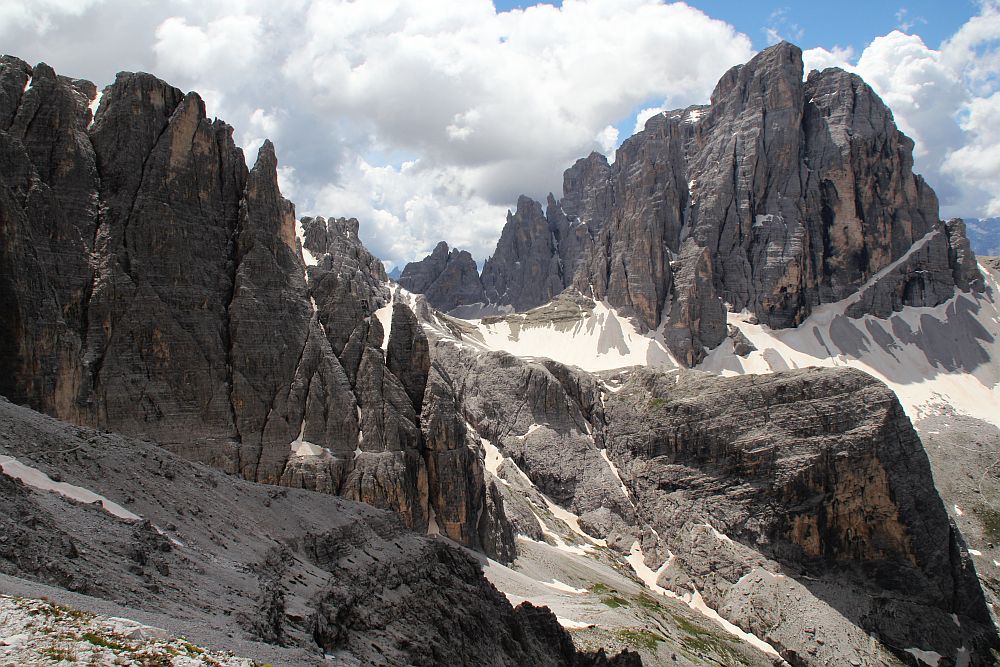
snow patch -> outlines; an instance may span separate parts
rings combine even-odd
[[[511,315],[502,319],[476,320],[462,320],[476,329],[458,340],[453,332],[443,325],[431,326],[431,330],[441,339],[483,350],[501,350],[522,358],[545,358],[593,372],[636,366],[647,366],[657,368],[677,368],[676,363],[667,349],[661,331],[641,335],[629,319],[621,316],[605,302],[595,302],[594,310],[582,313],[576,321],[529,322],[524,315]]]
[[[981,557],[983,555],[981,551],[974,549],[969,548],[971,549],[968,549],[968,553],[973,556]]]
[[[706,111],[705,109],[692,109],[684,118],[683,122],[689,124],[695,124],[699,119],[705,115]]]
[[[86,504],[91,504],[99,502],[105,511],[114,516],[129,521],[137,521],[142,520],[140,516],[129,511],[120,505],[88,489],[63,482],[56,482],[43,472],[33,467],[24,464],[13,457],[5,455],[0,455],[0,469],[5,475],[18,480],[26,485],[42,491],[54,492],[67,498]]]
[[[972,296],[956,290],[955,296],[936,307],[907,307],[884,320],[870,315],[855,320],[846,316],[846,309],[859,298],[857,293],[837,303],[819,305],[799,327],[775,330],[761,324],[753,324],[749,313],[728,313],[727,321],[749,339],[756,349],[745,358],[734,355],[729,339],[709,353],[697,369],[722,375],[759,374],[811,366],[831,367],[850,366],[867,372],[890,386],[896,393],[908,416],[913,422],[952,410],[1000,426],[1000,412],[994,408],[1000,401],[1000,368],[995,364],[979,364],[971,371],[959,366],[954,371],[942,366],[938,359],[955,359],[955,351],[947,347],[928,327],[944,330],[957,315],[974,319],[973,327],[982,327],[987,335],[978,334],[976,343],[989,358],[1000,359],[1000,313],[996,299],[1000,286],[993,282],[987,295]],[[901,340],[895,330],[909,331],[910,340]],[[925,244],[933,232],[915,245]]]
[[[927,651],[916,648],[908,648],[904,650],[910,654],[920,662],[931,667],[937,667],[943,657],[935,651]]]
[[[436,536],[441,534],[439,527],[436,521],[436,514],[432,504],[428,503],[428,518],[427,535]]]
[[[559,506],[544,494],[540,492],[532,481],[514,462],[510,461],[511,466],[531,488],[535,489],[543,500],[549,513],[554,517],[566,524],[569,529],[584,539],[587,543],[581,546],[569,544],[547,524],[541,515],[536,512],[534,514],[542,533],[554,543],[556,548],[575,555],[585,555],[595,546],[607,546],[606,540],[594,538],[583,531],[579,524],[579,517],[571,512]],[[505,485],[510,486],[509,482],[498,476],[499,467],[507,460],[497,447],[488,439],[480,437],[480,441],[484,449],[485,455],[485,468]],[[468,428],[474,432],[473,426],[467,424]]]
[[[603,449],[599,450],[602,457],[608,465],[613,475],[618,482],[623,493],[630,504],[634,507],[634,505],[627,487],[624,483],[617,468],[608,456],[606,447]]]
[[[295,233],[300,245],[304,263],[307,266],[316,266],[318,263],[318,259],[304,246],[304,233],[301,221],[297,220],[295,224]]]
[[[674,557],[671,553],[666,562],[655,572],[645,564],[644,556],[639,542],[635,541],[626,560],[640,579],[646,584],[647,588],[661,595],[682,601],[690,607],[715,622],[729,633],[737,637],[771,656],[780,656],[772,646],[755,635],[744,631],[736,625],[725,619],[705,603],[698,590],[692,587],[692,593],[682,596],[661,587],[657,583],[659,576],[669,567]]]
[[[300,431],[297,438],[290,443],[291,455],[297,457],[312,457],[321,455],[328,450],[318,445],[304,440],[304,433],[305,421],[303,417],[300,427]]]
[[[720,532],[708,523],[703,524],[708,528],[709,528],[715,537],[719,540],[725,542],[732,543],[732,539]]]
[[[557,620],[560,625],[565,628],[570,629],[580,629],[592,627],[593,624],[586,623],[572,620],[557,616]]]
[[[584,594],[588,593],[588,589],[575,588],[556,579],[552,579],[551,581],[540,582],[547,586],[554,589],[574,594]]]
[[[490,441],[485,438],[480,438],[484,448],[485,454],[485,466],[486,470],[498,478],[501,483],[510,487],[509,481],[499,477],[499,469],[505,459],[503,455],[495,445]]]
[[[543,425],[534,423],[529,426],[527,430],[523,436],[517,436],[521,438],[525,438],[530,435],[535,431]]]
[[[88,125],[88,129],[94,124],[99,106],[101,100],[103,95],[103,90],[98,90],[95,97],[89,105],[89,107],[91,114],[91,119]]]
[[[606,540],[594,538],[583,531],[579,524],[579,517],[573,513],[557,505],[549,498],[546,495],[539,493],[545,502],[550,513],[558,519],[564,522],[572,531],[586,540],[598,546],[607,546]],[[591,548],[588,546],[583,548],[584,553]]]
[[[953,507],[955,512],[959,517],[964,516],[964,512],[955,504]]]

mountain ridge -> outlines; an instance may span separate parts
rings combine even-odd
[[[840,301],[901,256],[932,230],[940,231],[921,257],[899,268],[899,284],[877,286],[894,311],[903,305],[934,306],[950,296],[952,286],[981,291],[983,286],[963,226],[939,222],[936,196],[919,175],[912,174],[912,141],[896,128],[890,111],[862,79],[837,68],[811,72],[804,82],[800,49],[783,41],[723,75],[709,104],[658,114],[648,120],[644,129],[623,142],[612,165],[596,152],[565,170],[563,200],[549,196],[547,207],[522,196],[501,233],[494,255],[484,263],[481,280],[489,303],[522,311],[545,303],[569,286],[604,300],[651,331],[663,328],[664,339],[677,360],[692,367],[726,338],[725,312],[746,310],[773,329],[797,325],[819,304]],[[926,274],[941,282],[924,283]]]
[[[458,543],[489,557],[483,569],[501,585],[513,587],[519,573],[542,587],[578,643],[627,637],[649,665],[679,657],[696,665],[705,645],[674,616],[681,604],[710,622],[750,660],[817,665],[837,658],[890,666],[926,650],[987,665],[1000,643],[972,555],[939,498],[926,453],[893,391],[855,369],[770,368],[771,376],[711,377],[684,367],[713,360],[703,341],[739,345],[754,364],[767,343],[740,323],[781,325],[818,315],[834,296],[858,294],[859,315],[991,298],[958,223],[944,224],[928,213],[934,194],[909,172],[909,144],[860,80],[835,73],[802,82],[800,52],[783,43],[728,73],[717,86],[712,104],[653,118],[611,166],[596,153],[571,167],[566,203],[521,201],[502,240],[515,254],[491,263],[485,294],[556,299],[528,313],[463,322],[388,280],[384,267],[361,243],[356,218],[296,218],[277,185],[275,148],[266,141],[249,170],[227,124],[206,119],[201,101],[148,75],[123,73],[102,93],[95,117],[96,88],[8,57],[0,62],[0,183],[0,294],[13,317],[4,322],[0,393],[71,423],[152,439],[173,452],[253,481],[336,495],[396,513],[407,528]],[[807,91],[854,97],[882,123],[844,145],[818,131],[823,167],[842,180],[883,184],[852,203],[815,188],[792,198],[809,179],[798,161],[808,128],[844,129],[840,107],[803,102]],[[597,356],[629,360],[592,373],[534,354],[512,354],[490,342],[518,341],[543,326],[558,334],[591,333]],[[830,276],[803,270],[820,240],[798,207],[841,204],[859,229],[889,225],[891,235],[856,248],[850,233],[831,241]],[[409,271],[409,281],[477,295],[466,255],[440,245],[431,271]],[[566,291],[566,267],[600,280]],[[732,183],[709,187],[722,165],[735,166]],[[635,642],[643,622],[665,633]],[[567,230],[555,247],[548,213]],[[730,322],[723,296],[748,319]],[[704,182],[691,186],[687,164],[696,164]],[[795,598],[796,618],[786,618],[782,602]],[[754,159],[737,156],[738,136]]]

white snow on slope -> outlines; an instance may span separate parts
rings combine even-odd
[[[554,589],[579,595],[588,593],[588,589],[575,588],[556,579],[552,579],[551,581],[543,581],[541,583]]]
[[[328,450],[318,445],[304,440],[304,435],[305,419],[303,418],[300,427],[300,431],[297,438],[290,443],[290,447],[292,456],[303,457],[319,456]]]
[[[1000,426],[1000,366],[991,360],[1000,359],[1000,312],[997,302],[1000,286],[984,271],[988,278],[988,292],[975,296],[960,292],[944,303],[934,307],[907,307],[886,319],[867,316],[854,320],[844,314],[848,306],[858,299],[857,293],[840,302],[821,305],[797,328],[773,330],[764,325],[750,323],[747,313],[729,313],[728,321],[745,335],[757,349],[744,358],[734,355],[732,341],[728,339],[710,353],[698,369],[724,375],[765,373],[809,366],[850,366],[864,370],[888,384],[896,393],[908,416],[914,421],[950,409]]]
[[[618,482],[623,493],[630,504],[634,505],[630,494],[620,475],[619,471],[616,465],[612,462],[608,456],[606,447],[603,449],[599,450],[602,457],[608,465],[613,475]]]
[[[315,266],[318,264],[318,260],[309,250],[305,248],[304,241],[304,231],[300,220],[296,220],[294,225],[296,238],[298,239],[300,245],[304,263],[308,266]]]
[[[606,540],[594,538],[583,531],[579,524],[579,516],[561,507],[540,491],[531,479],[514,461],[507,459],[499,449],[488,439],[480,437],[480,441],[484,449],[486,471],[503,484],[510,487],[510,482],[498,476],[499,469],[506,460],[527,485],[537,492],[545,504],[545,508],[551,516],[565,524],[572,532],[582,538],[583,545],[570,544],[550,526],[543,514],[533,510],[534,502],[528,503],[544,536],[550,540],[557,549],[576,555],[585,555],[596,546],[607,546]],[[469,429],[474,432],[474,428],[468,424]],[[525,536],[520,536],[524,539],[531,539]]]
[[[96,116],[99,106],[101,100],[103,95],[103,90],[98,90],[95,97],[88,106],[91,112],[91,119],[88,128],[93,125],[94,121],[96,120]]]
[[[141,517],[129,511],[120,505],[108,499],[85,488],[63,482],[56,482],[43,472],[37,469],[22,463],[12,456],[0,455],[0,469],[6,475],[18,480],[27,485],[40,490],[54,492],[71,499],[85,504],[100,503],[105,511],[114,516],[129,521],[139,521]]]
[[[646,565],[644,555],[639,542],[635,541],[631,548],[630,554],[626,559],[637,575],[646,585],[649,590],[666,597],[681,600],[693,609],[714,621],[727,632],[768,654],[777,657],[778,653],[772,646],[755,635],[744,631],[739,627],[720,616],[717,611],[709,607],[704,601],[698,590],[692,587],[692,593],[682,596],[661,587],[657,583],[659,577],[669,566],[674,558],[672,554],[662,566],[655,572]]]
[[[673,368],[677,366],[658,332],[643,334],[638,331],[628,318],[623,317],[605,302],[595,302],[594,309],[588,312],[581,309],[579,319],[572,321],[532,321],[524,315],[512,315],[500,318],[461,320],[467,330],[458,338],[440,323],[433,329],[444,339],[483,350],[501,350],[526,359],[545,358],[593,372],[615,369],[638,365],[654,367]]]
[[[923,664],[932,667],[937,667],[942,659],[941,655],[933,651],[927,651],[915,648],[907,648],[906,651]]]
[[[415,314],[417,310],[416,296],[401,287],[397,284],[391,282],[385,284],[390,292],[390,298],[388,303],[384,306],[375,311],[374,315],[378,320],[382,326],[384,335],[381,348],[385,351],[391,333],[392,325],[393,304],[397,300],[403,301]]]

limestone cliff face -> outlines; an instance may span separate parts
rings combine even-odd
[[[485,303],[485,297],[477,266],[470,253],[456,248],[449,251],[448,244],[442,241],[437,245],[432,253],[420,261],[408,263],[404,268],[398,281],[401,286],[411,292],[422,294],[433,307],[446,312],[464,304]]]
[[[500,352],[476,353],[440,341],[434,348],[434,372],[450,381],[436,393],[464,418],[463,440],[481,441],[485,457],[503,462],[484,476],[501,490],[504,513],[516,533],[543,540],[536,527],[548,501],[577,514],[580,528],[624,556],[641,546],[646,565],[658,575],[658,584],[683,595],[696,588],[710,606],[771,642],[791,664],[807,665],[874,660],[869,632],[890,647],[932,646],[944,656],[969,648],[975,664],[989,664],[990,648],[999,645],[971,558],[936,492],[926,453],[894,394],[884,385],[856,369],[809,369],[759,376],[721,378],[688,371],[662,373],[642,368],[620,376],[610,386],[581,371],[549,361],[525,361]],[[791,619],[785,606],[792,599],[802,600],[801,620]]]
[[[398,511],[413,528],[425,527],[430,503],[419,412],[429,365],[426,339],[419,327],[406,327],[408,306],[398,304],[400,325],[387,342],[374,311],[391,303],[383,266],[358,240],[358,220],[310,218],[301,221],[305,249],[316,265],[305,266],[292,205],[278,191],[275,148],[266,141],[250,171],[225,122],[207,120],[203,102],[147,74],[122,73],[101,95],[96,117],[90,109],[98,94],[93,84],[57,76],[50,68],[5,57],[0,63],[0,235],[0,299],[10,315],[0,325],[0,393],[66,420],[153,439],[178,452],[257,481],[311,488]]]
[[[712,94],[711,104],[656,115],[618,149],[613,165],[595,153],[565,171],[562,200],[550,196],[545,213],[539,203],[523,197],[509,218],[492,257],[485,263],[482,279],[488,300],[520,311],[538,306],[568,286],[606,300],[650,330],[665,325],[665,339],[678,360],[693,366],[725,337],[725,310],[748,310],[773,329],[796,326],[819,304],[841,300],[864,287],[871,293],[851,312],[884,315],[905,305],[937,305],[958,289],[983,289],[961,226],[941,223],[935,193],[912,170],[912,141],[896,128],[890,111],[862,79],[838,69],[812,72],[805,82],[800,49],[782,42],[725,74]],[[925,261],[898,261],[926,243]],[[894,277],[888,283],[866,284],[892,265]]]

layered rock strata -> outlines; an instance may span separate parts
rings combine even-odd
[[[883,316],[906,305],[935,305],[949,298],[955,289],[981,291],[983,286],[961,224],[940,222],[936,195],[912,169],[913,142],[899,131],[888,108],[861,78],[835,68],[811,72],[804,82],[801,50],[782,42],[726,73],[713,91],[710,104],[658,114],[618,149],[613,165],[596,152],[565,171],[562,200],[549,196],[546,207],[524,196],[509,215],[494,253],[484,264],[482,282],[488,301],[522,311],[541,305],[569,286],[604,300],[648,329],[663,327],[665,340],[678,361],[692,366],[726,337],[725,312],[747,310],[772,329],[797,326],[816,306],[866,291],[851,310],[854,317],[867,313]],[[887,271],[893,275],[869,285]]]
[[[449,250],[447,243],[442,241],[434,249],[432,253],[420,261],[408,263],[403,269],[398,281],[399,285],[413,293],[423,294],[434,308],[447,312],[460,305],[484,303],[486,299],[476,263],[468,251],[456,249]]]

